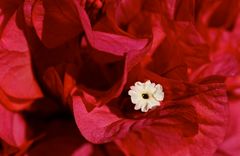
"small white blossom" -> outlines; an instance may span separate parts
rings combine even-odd
[[[131,97],[131,102],[136,105],[135,106],[134,109],[136,110],[140,110],[140,108],[142,112],[147,112],[148,110],[160,105],[160,100],[161,102],[164,98],[164,94],[162,86],[159,84],[151,83],[151,81],[149,80],[144,83],[138,82],[136,82],[134,86],[131,86],[129,91],[128,92],[128,93]]]

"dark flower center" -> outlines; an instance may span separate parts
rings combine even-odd
[[[143,93],[142,95],[143,99],[148,99],[149,97],[149,95],[147,93]]]

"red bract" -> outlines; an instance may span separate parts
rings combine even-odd
[[[78,18],[82,24],[84,30],[86,34],[86,38],[82,36],[81,41],[76,37],[54,48],[46,48],[38,39],[32,28],[29,28],[28,35],[31,39],[29,42],[32,50],[32,56],[37,70],[37,74],[53,95],[60,96],[65,103],[69,91],[74,87],[72,86],[77,85],[83,96],[88,101],[95,101],[91,103],[94,106],[103,104],[120,94],[119,89],[120,91],[125,82],[126,70],[131,68],[140,61],[150,47],[151,44],[148,39],[144,39],[114,34],[97,31],[92,30],[89,19],[83,7],[76,4],[78,13]],[[118,73],[114,73],[116,70]]]
[[[114,154],[115,152],[119,153],[119,156],[121,155],[121,152],[117,150],[116,145],[112,143],[110,144],[105,144],[101,146],[95,145],[88,142],[79,134],[77,127],[75,127],[74,123],[68,120],[55,120],[48,122],[43,126],[44,123],[38,123],[38,125],[42,125],[44,132],[41,137],[35,144],[27,153],[30,155],[37,156],[43,156],[41,155],[50,156],[55,155],[64,156],[68,155],[79,156],[84,155],[88,156],[89,155],[98,156],[102,156],[106,153],[110,155]]]
[[[186,54],[193,58],[194,53],[198,53],[207,49],[199,48],[195,45],[199,45],[207,47],[203,40],[193,27],[189,27],[186,23],[179,25],[166,19],[162,28],[166,35],[166,41],[157,43],[149,59],[143,58],[140,67],[130,68],[127,78],[127,84],[123,90],[121,95],[100,108],[96,108],[90,111],[85,107],[86,103],[76,92],[73,98],[73,110],[77,124],[84,137],[95,143],[102,143],[111,141],[115,141],[127,155],[170,155],[174,152],[174,155],[209,155],[213,154],[224,136],[226,127],[228,110],[226,106],[226,97],[222,81],[217,77],[211,77],[201,80],[195,84],[188,84],[181,81],[175,81],[170,79],[187,80],[187,67],[191,67],[196,63],[200,64],[197,59],[191,62],[186,59]],[[144,115],[133,111],[129,98],[126,94],[129,86],[137,81],[149,80],[163,85],[166,98],[162,107]],[[121,19],[125,23],[125,27],[131,27],[127,20]],[[180,38],[176,37],[177,33],[185,35]],[[150,25],[150,30],[144,32],[151,33],[152,24]],[[171,46],[175,46],[176,48],[171,51]],[[171,79],[162,78],[163,75]],[[171,63],[172,59],[177,59]],[[149,67],[152,71],[147,71]],[[208,53],[205,53],[205,59]]]
[[[44,45],[51,48],[57,46],[78,35],[82,30],[80,22],[77,17],[76,9],[74,5],[73,4],[72,0],[68,0],[52,1],[44,0],[42,1],[38,0],[31,4],[25,4],[28,5],[34,5],[32,6],[28,6],[33,10],[28,11],[28,16],[32,19],[33,25],[39,38],[40,38]],[[28,7],[27,5],[25,8]]]
[[[229,124],[225,138],[223,142],[219,147],[215,154],[216,155],[238,155],[239,151],[239,147],[240,143],[238,138],[239,131],[238,122],[238,113],[236,112],[239,108],[239,92],[238,94],[239,86],[239,81],[238,83],[239,75],[239,23],[239,1],[213,1],[212,4],[202,3],[201,9],[199,10],[200,14],[198,16],[200,20],[199,22],[200,30],[203,30],[205,38],[207,39],[211,48],[211,63],[204,65],[195,72],[192,76],[195,79],[204,76],[216,74],[226,76],[227,78],[226,84],[228,92],[229,105],[230,109],[230,117]],[[231,11],[227,10],[231,8]]]
[[[23,25],[23,23],[19,21],[16,11],[21,2],[19,1],[13,1],[10,3],[5,1],[1,1],[1,5],[0,7],[1,11],[0,40],[0,70],[1,68],[0,77],[0,119],[0,134],[1,142],[3,146],[3,155],[9,155],[15,153],[19,153],[24,152],[31,143],[26,137],[27,129],[27,125],[23,117],[19,113],[10,111],[17,111],[22,110],[28,108],[35,99],[42,97],[42,93],[33,75],[31,67],[30,56],[28,46],[25,37],[21,28]]]
[[[1,118],[0,123],[1,127],[0,128],[0,138],[4,140],[7,143],[11,145],[16,147],[21,145],[25,140],[26,130],[26,124],[24,120],[19,114],[15,113],[13,113],[7,110],[2,106],[0,104],[0,114]]]
[[[236,21],[237,17],[239,13],[239,1],[235,0],[223,1],[225,0],[215,1],[199,1],[201,0],[197,1],[196,10],[196,17],[200,18],[199,19],[210,27],[220,27],[225,28],[230,30],[233,28]]]
[[[230,118],[228,127],[227,132],[225,138],[223,142],[219,147],[215,154],[216,156],[233,155],[233,156],[238,155],[238,154],[240,151],[240,146],[239,141],[240,143],[239,136],[240,129],[239,125],[240,121],[239,120],[239,107],[240,107],[239,103],[239,99],[230,99],[229,106],[230,104]]]
[[[19,22],[16,13],[11,14],[3,14],[2,17],[9,18],[6,22],[1,24],[0,49],[0,61],[1,59],[0,66],[1,70],[0,77],[0,101],[3,105],[9,109],[14,110],[22,109],[25,106],[31,103],[33,100],[42,96],[42,94],[37,83],[36,82],[32,72],[31,67],[30,56],[28,46],[24,35],[21,29],[19,28],[23,23]]]
[[[218,148],[218,149],[214,155],[219,156],[230,155],[234,155],[232,156],[238,155],[239,151],[239,128],[238,124],[239,122],[238,118],[239,102],[239,63],[236,58],[226,53],[230,52],[229,51],[225,51],[225,53],[221,53],[215,56],[211,64],[207,64],[203,66],[197,71],[193,74],[193,79],[200,78],[203,76],[212,75],[212,74],[216,75],[217,74],[225,76],[229,76],[226,82],[226,86],[227,86],[230,111],[230,115],[229,122],[226,135],[223,142]]]
[[[183,155],[204,155],[213,154],[217,146],[221,141],[223,139],[227,118],[226,100],[223,85],[219,83],[208,84],[209,79],[201,85],[186,84],[181,82],[165,79],[150,73],[146,73],[142,79],[149,79],[164,86],[164,91],[167,97],[162,107],[144,115],[142,114],[138,115],[132,110],[130,101],[124,93],[117,99],[106,106],[96,108],[90,112],[87,111],[81,98],[76,96],[73,97],[73,108],[77,124],[84,136],[89,140],[96,143],[103,143],[115,140],[127,155],[155,155],[162,154],[169,155],[174,152]],[[208,143],[208,148],[203,148]],[[141,80],[140,76],[137,80]],[[156,146],[160,147],[162,148],[156,148]],[[142,139],[136,139],[140,137]]]
[[[219,155],[235,155],[239,152],[238,127],[237,112],[239,99],[239,84],[238,80],[239,70],[239,28],[240,18],[238,18],[239,3],[235,0],[225,1],[173,0],[67,0],[14,0],[10,1],[2,0],[0,4],[0,128],[0,154],[30,155],[94,155],[98,156],[109,155],[145,156],[172,155],[202,156]],[[164,99],[160,102],[160,106],[145,113],[135,110],[127,91],[137,82],[146,82],[147,80],[163,86]]]

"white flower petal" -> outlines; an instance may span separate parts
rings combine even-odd
[[[151,100],[150,98],[148,102],[149,108],[151,108],[155,106],[160,106],[160,101],[158,101],[153,98],[151,98]]]
[[[143,112],[147,112],[148,110],[147,105],[145,105],[141,107],[141,111]]]
[[[153,96],[156,100],[161,101],[164,99],[164,93],[163,92],[160,92],[153,94]]]
[[[136,110],[142,109],[141,108],[142,106],[137,104],[136,104],[134,108]]]
[[[135,90],[129,90],[128,93],[128,95],[132,96],[138,94]]]
[[[138,81],[138,82],[135,83],[135,86],[143,86],[143,83],[142,83]]]
[[[135,104],[139,103],[140,101],[141,103],[142,98],[138,96],[134,96],[136,97],[131,98],[131,102]]]
[[[152,83],[147,85],[146,83],[145,88],[147,92],[152,94],[153,93],[156,91],[155,84],[156,83]]]
[[[151,85],[151,81],[149,80],[145,82],[144,85],[145,87]]]

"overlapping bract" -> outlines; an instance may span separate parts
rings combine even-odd
[[[0,137],[2,145],[0,151],[4,154],[14,153],[19,155],[25,153],[32,155],[113,155],[167,155],[222,155],[226,154],[235,155],[239,152],[240,143],[237,136],[239,131],[236,108],[238,108],[239,95],[238,91],[239,57],[239,2],[234,0],[226,1],[173,0],[169,1],[147,0],[102,0],[14,0],[10,1],[4,0],[0,3],[0,127]],[[134,106],[127,94],[129,87],[138,81],[144,82],[150,80],[163,86],[165,97],[160,107],[145,113],[134,110]]]

